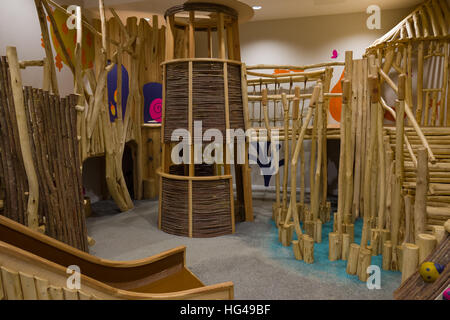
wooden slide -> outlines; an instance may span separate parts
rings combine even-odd
[[[74,300],[97,299],[151,299],[155,300],[168,299],[233,299],[234,290],[232,281],[206,287],[185,265],[185,247],[179,247],[145,259],[126,262],[120,262],[104,260],[78,250],[54,239],[34,231],[0,215],[0,299]],[[81,285],[79,290],[67,288],[67,280],[72,275],[67,273],[67,267],[73,265],[79,266],[81,275]]]

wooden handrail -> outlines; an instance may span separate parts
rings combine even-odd
[[[412,125],[416,132],[424,147],[427,149],[430,159],[429,159],[432,164],[436,163],[436,159],[430,147],[426,138],[416,120],[409,105],[405,102],[405,112]]]
[[[417,169],[417,159],[414,153],[411,145],[406,134],[404,134],[405,143],[407,147],[409,153],[413,161],[415,169],[416,167]],[[395,110],[388,106],[384,99],[381,96],[380,98],[380,102],[382,107],[390,113],[394,119],[395,121],[396,117],[396,113]]]
[[[308,76],[306,77],[315,76],[319,76],[325,73],[325,69],[316,70],[316,71],[296,72],[291,73],[273,74],[272,74],[250,71],[247,68],[247,75],[259,77],[264,77],[276,79],[281,78],[291,77],[298,76]]]
[[[423,146],[427,149],[431,163],[436,163],[436,159],[419,125],[409,105],[405,101],[405,111],[407,118],[411,123],[418,136],[421,141]],[[389,85],[398,95],[398,88],[389,76],[379,67],[378,71],[380,75]],[[387,110],[394,116],[395,112],[392,108],[388,107],[385,101],[381,97],[383,107]]]
[[[344,66],[346,62],[330,62],[326,63],[323,63],[307,65],[302,66],[290,65],[272,65],[260,64],[251,66],[247,66],[247,70],[253,70],[257,69],[261,70],[268,69],[282,69],[299,70],[303,70],[317,68],[323,67],[340,66]]]

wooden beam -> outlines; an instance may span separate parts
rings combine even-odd
[[[56,74],[56,69],[54,61],[54,57],[52,49],[46,16],[44,10],[42,6],[42,0],[35,0],[35,4],[39,20],[41,30],[44,43],[44,47],[46,54],[47,59],[50,70],[52,91],[55,95],[59,95],[58,84]]]
[[[189,58],[195,58],[195,30],[194,26],[195,22],[195,11],[189,11],[189,23],[188,27],[189,37]]]
[[[219,13],[218,16],[218,22],[217,31],[219,47],[219,58],[222,59],[226,59],[225,43],[224,28],[224,15],[223,13]]]
[[[25,170],[27,176],[29,189],[28,192],[27,217],[27,226],[33,230],[37,230],[39,226],[38,216],[39,202],[39,187],[36,170],[33,159],[29,130],[27,122],[27,118],[23,93],[22,81],[16,47],[7,47],[6,51],[9,65],[13,98],[20,141],[20,146],[22,154]]]
[[[174,16],[172,15],[167,18],[166,37],[166,47],[165,51],[166,57],[166,61],[172,60],[174,57],[174,30],[175,32],[174,25]]]

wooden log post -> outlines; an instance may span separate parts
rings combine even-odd
[[[303,238],[303,258],[306,263],[310,264],[314,263],[314,239],[311,237],[307,235],[304,235]]]
[[[371,254],[371,250],[370,250],[366,248],[360,248],[359,256],[358,259],[357,274],[360,281],[366,282],[368,278],[367,268],[371,265],[371,260],[372,256]]]
[[[331,261],[335,261],[340,259],[341,258],[342,250],[342,236],[337,232],[332,232],[328,234],[329,240],[329,260]]]
[[[385,224],[384,229],[388,229],[390,233],[390,226],[392,207],[392,199],[393,177],[394,169],[393,152],[387,142],[386,145],[386,150],[387,148],[386,157],[386,173],[387,179],[386,184],[387,182],[386,193],[387,191],[385,206],[386,204],[385,219]]]
[[[348,257],[350,249],[351,239],[349,234],[345,233],[342,236],[342,250],[341,259],[345,261],[349,258]]]
[[[420,263],[424,262],[427,257],[433,252],[437,245],[437,240],[435,236],[434,235],[426,234],[419,234],[416,243],[419,248],[419,263]]]
[[[416,189],[414,211],[414,230],[415,241],[416,243],[419,235],[425,232],[426,219],[426,215],[427,199],[429,176],[428,159],[428,154],[426,148],[419,148],[417,152],[418,153],[417,162],[418,160],[417,168],[416,185]]]
[[[418,53],[417,62],[418,66],[417,77],[417,102],[416,117],[416,121],[420,124],[422,119],[423,101],[423,86],[424,64],[424,43],[423,41],[419,41],[418,48]]]
[[[346,270],[347,274],[354,275],[356,275],[357,271],[359,253],[360,249],[360,245],[356,244],[357,243],[352,243],[350,246]]]
[[[346,184],[347,180],[346,173],[347,173],[346,168],[347,161],[346,157],[347,145],[346,147],[347,139],[347,129],[346,127],[347,123],[346,119],[347,119],[346,113],[349,112],[350,82],[349,80],[342,80],[342,86],[343,90],[342,101],[341,122],[340,127],[340,151],[339,166],[338,189],[338,197],[337,220],[337,231],[341,237],[343,233],[343,229],[344,215],[349,214],[345,211],[349,207],[346,201],[348,200],[347,193]]]
[[[412,275],[417,269],[419,262],[419,246],[418,246],[414,244],[406,243],[403,245],[402,260],[402,283]]]
[[[50,81],[52,89],[53,94],[58,95],[59,93],[58,84],[56,74],[56,68],[54,62],[53,64],[54,58],[53,53],[51,45],[50,36],[47,24],[47,21],[44,9],[42,5],[42,0],[34,0],[39,20],[42,35],[44,44],[44,48],[46,53],[46,56],[48,63],[50,75]]]
[[[380,252],[384,251],[383,250],[383,247],[386,241],[390,241],[390,230],[386,229],[382,229],[380,233]]]
[[[351,223],[353,219],[351,209],[352,211],[352,202],[353,190],[352,186],[353,180],[353,165],[352,161],[354,156],[352,146],[352,108],[351,99],[352,95],[351,90],[351,83],[347,78],[343,83],[342,108],[346,108],[344,122],[345,120],[345,136],[344,134],[345,141],[344,145],[345,145],[344,157],[345,165],[345,192],[343,214],[343,222],[347,224]]]
[[[292,240],[294,225],[291,223],[287,224],[281,224],[280,227],[281,238],[281,242],[283,246],[290,246],[292,241]]]
[[[371,199],[371,179],[374,153],[374,149],[377,137],[377,111],[379,107],[379,85],[377,76],[369,76],[370,99],[371,103],[370,108],[371,112],[370,113],[370,138],[369,142],[368,153],[366,156],[366,160],[364,174],[364,208],[363,206],[364,214],[363,227],[361,239],[361,248],[366,248],[369,240],[371,203],[375,199]]]
[[[316,115],[318,116],[317,119],[317,161],[315,169],[314,179],[313,192],[311,196],[311,204],[312,218],[314,222],[315,226],[314,234],[313,239],[318,243],[320,243],[322,239],[322,223],[319,218],[320,198],[320,190],[322,170],[323,145],[324,141],[324,130],[327,128],[324,128],[324,113],[323,109],[324,105],[323,86],[322,83],[319,83],[320,91],[319,98]],[[316,159],[311,158],[311,162]],[[326,194],[321,196],[326,197]]]
[[[284,156],[285,162],[283,174],[283,180],[282,203],[282,210],[287,211],[287,188],[289,176],[289,167],[288,163],[289,155],[289,138],[288,140],[289,132],[289,104],[287,98],[286,93],[282,93],[283,117],[284,115],[284,133],[285,137],[284,146]],[[288,220],[284,222],[289,222]]]
[[[397,263],[397,268],[392,270],[396,271],[400,271],[402,270],[403,260],[403,245],[397,245],[396,250],[396,256],[398,260]],[[393,249],[394,251],[394,248]]]
[[[315,225],[314,221],[306,219],[304,223],[305,234],[306,234],[312,237],[313,239],[315,236]]]
[[[399,238],[400,222],[402,206],[402,191],[404,171],[404,127],[405,97],[405,84],[406,76],[402,73],[399,77],[397,109],[396,126],[396,135],[395,158],[395,181],[393,193],[391,220],[391,238],[393,249],[392,266],[392,270],[398,270],[397,247],[399,244]]]
[[[439,244],[445,239],[446,235],[445,229],[444,226],[434,226],[433,229],[433,236],[435,236],[437,241],[437,244]]]
[[[20,147],[22,155],[29,188],[28,193],[27,216],[27,226],[37,232],[39,226],[38,219],[39,197],[39,185],[35,165],[33,160],[31,144],[28,125],[27,124],[27,118],[23,93],[22,81],[16,47],[7,47],[6,51],[8,60],[11,78],[11,84],[17,124],[20,141]]]
[[[382,269],[385,270],[390,270],[391,266],[392,252],[392,244],[390,240],[386,240],[383,245],[382,256]]]
[[[291,166],[291,173],[297,172],[297,166],[304,139],[308,125],[313,115],[314,110],[320,94],[321,88],[320,86],[316,86],[311,97],[309,109],[305,120],[300,130],[299,136],[297,141],[292,155]],[[287,223],[291,219],[292,214],[294,218],[294,226],[298,239],[300,239],[302,235],[302,232],[298,218],[298,214],[296,214],[296,174],[292,174],[291,181],[291,197],[289,206],[287,214],[284,222]],[[279,194],[277,191],[277,206],[279,203]],[[305,223],[305,230],[306,228],[306,221]],[[314,227],[314,224],[311,226]],[[314,229],[312,232],[314,233]]]
[[[345,224],[344,227],[344,232],[345,234],[349,234],[350,238],[350,243],[354,243],[354,224]]]
[[[448,219],[444,224],[445,231],[448,233],[450,233],[450,219]]]
[[[294,254],[296,260],[303,260],[303,252],[301,244],[302,238],[299,239],[301,240],[293,240],[292,242],[292,246]]]
[[[292,215],[294,219],[294,227],[296,231],[297,236],[300,240],[302,233],[300,226],[299,212],[297,204],[297,184],[296,177],[297,165],[298,151],[296,155],[296,148],[297,144],[296,139],[297,133],[300,126],[300,119],[298,113],[300,97],[300,88],[295,86],[295,97],[293,105],[293,126],[292,139],[291,160],[290,164],[291,168],[291,189],[290,200],[288,210],[286,217],[285,224],[290,218]],[[288,166],[287,162],[285,165]],[[302,212],[302,209],[299,211]],[[287,183],[286,188],[287,190]],[[286,137],[286,131],[285,134]]]
[[[378,192],[379,198],[378,206],[377,229],[382,230],[385,224],[386,200],[386,182],[387,178],[385,174],[386,170],[386,156],[384,142],[383,126],[384,120],[384,109],[379,105],[377,109],[377,136],[378,158],[378,164],[379,188]],[[377,251],[377,254],[381,253]]]
[[[404,242],[407,243],[415,243],[414,237],[414,233],[412,229],[413,227],[413,213],[412,208],[413,198],[411,195],[407,195],[404,197],[405,217],[405,233]]]
[[[314,232],[315,240],[316,243],[321,243],[322,241],[322,228],[323,224],[321,220],[319,219],[317,219],[315,223],[315,228]]]
[[[376,256],[380,254],[379,250],[380,234],[381,233],[379,229],[372,229],[371,232],[371,241],[370,241],[372,253],[373,256]]]

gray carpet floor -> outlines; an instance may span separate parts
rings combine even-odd
[[[272,201],[254,200],[255,221],[236,224],[236,234],[216,238],[204,239],[192,239],[171,235],[158,230],[157,223],[158,201],[136,201],[134,209],[120,214],[113,201],[103,201],[93,204],[93,214],[87,221],[89,235],[95,239],[96,244],[90,248],[90,253],[105,259],[123,261],[144,258],[182,245],[187,247],[187,265],[206,285],[229,281],[235,282],[235,299],[392,299],[393,292],[400,284],[401,276],[399,272],[381,272],[381,289],[370,290],[354,276],[350,276],[345,273],[345,261],[330,262],[326,259],[325,244],[317,249],[315,264],[309,265],[294,259],[292,249],[282,247],[277,240],[278,236],[276,228],[271,219],[271,211]],[[326,237],[324,242],[328,242]]]

